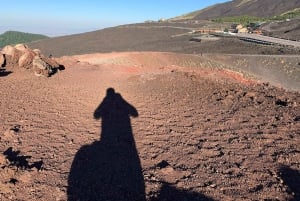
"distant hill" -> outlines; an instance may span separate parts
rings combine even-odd
[[[282,23],[270,24],[264,28],[274,36],[298,40],[299,26],[299,20],[285,20],[300,14],[300,0],[235,0],[219,4],[175,18],[162,22],[153,22],[119,26],[91,32],[73,35],[52,38],[50,39],[28,43],[29,47],[41,49],[46,54],[51,54],[54,56],[60,56],[82,54],[101,52],[128,51],[155,51],[170,52],[193,53],[225,53],[232,54],[236,53],[249,54],[299,54],[300,50],[296,50],[286,47],[260,46],[243,42],[236,38],[223,38],[215,41],[196,43],[190,41],[192,36],[189,32],[204,27],[208,28],[215,27],[221,28],[226,23],[216,20],[222,18],[232,18],[237,19],[245,17],[264,18],[272,19],[274,21],[282,21]]]
[[[48,37],[44,35],[27,33],[15,31],[8,31],[0,35],[0,48],[5,46],[8,45],[12,44],[25,43],[49,38],[50,37]]]
[[[197,20],[212,19],[231,16],[244,16],[244,15],[260,17],[272,17],[283,14],[296,8],[300,8],[300,0],[234,0],[223,3],[214,5],[204,9],[196,11],[174,18],[172,20],[181,20],[190,19]]]

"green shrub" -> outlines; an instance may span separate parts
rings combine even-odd
[[[213,20],[215,22],[222,23],[226,22],[233,23],[241,24],[245,26],[251,23],[256,22],[265,21],[265,18],[263,18],[252,16],[245,15],[243,16],[237,16],[227,17],[217,18]]]

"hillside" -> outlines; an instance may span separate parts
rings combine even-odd
[[[127,25],[109,28],[92,32],[67,36],[53,38],[45,40],[28,43],[28,46],[33,49],[40,49],[46,55],[60,56],[93,53],[99,52],[103,53],[108,52],[139,51],[175,52],[192,54],[209,53],[243,54],[299,54],[299,50],[295,50],[288,47],[276,46],[263,46],[250,43],[244,42],[236,38],[219,38],[219,40],[198,42],[191,42],[191,38],[196,35],[188,33],[195,29],[203,27],[210,23],[210,26],[220,27],[221,25],[211,22],[206,22],[203,24],[168,23],[167,23],[148,23]]]
[[[298,19],[293,19],[289,21],[271,22],[269,22],[263,25],[262,28],[263,30],[268,32],[272,34],[273,36],[281,38],[292,39],[299,41],[300,41],[300,18],[296,18]]]
[[[232,16],[238,16],[245,15],[261,17],[271,17],[282,14],[288,11],[293,10],[296,8],[300,8],[300,1],[298,0],[241,0],[234,0],[223,3],[219,4],[197,11],[175,18],[172,20],[191,19],[197,20],[206,19],[212,19],[221,17]]]
[[[22,43],[30,42],[43,39],[50,38],[44,35],[27,33],[15,31],[8,31],[0,35],[0,47],[4,47],[6,45]]]

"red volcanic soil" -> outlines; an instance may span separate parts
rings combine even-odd
[[[246,78],[241,74],[220,68],[217,64],[205,57],[178,54],[147,52],[129,52],[62,57],[57,60],[65,66],[65,70],[58,72],[50,78],[36,77],[29,71],[6,68],[13,73],[0,76],[0,111],[0,200],[152,200],[300,200],[300,92],[291,92]]]

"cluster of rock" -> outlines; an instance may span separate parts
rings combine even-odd
[[[36,49],[33,50],[27,47],[27,46],[23,44],[19,44],[14,46],[9,45],[4,47],[0,52],[0,67],[9,67],[16,68],[16,67],[28,69],[32,69],[36,76],[45,76],[47,77],[54,73],[60,66],[55,60],[49,57],[44,56],[41,52],[40,50]]]

